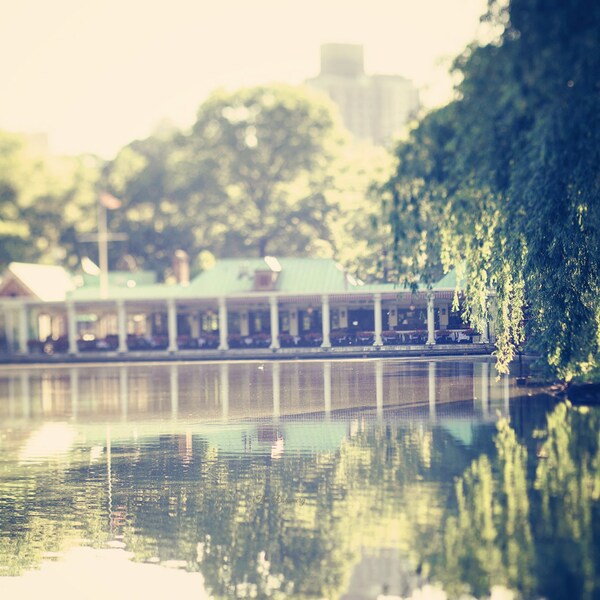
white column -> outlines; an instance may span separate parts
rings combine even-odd
[[[12,307],[6,305],[4,309],[5,313],[5,333],[7,345],[7,351],[10,353],[14,352],[14,317]]]
[[[67,317],[68,323],[67,327],[68,333],[68,344],[69,348],[68,350],[69,354],[77,354],[78,351],[77,346],[77,326],[76,311],[75,306],[73,302],[67,302]]]
[[[270,308],[270,315],[271,337],[271,342],[270,349],[280,349],[279,332],[279,320],[278,301],[276,296],[272,296],[269,298]]]
[[[298,336],[299,332],[298,313],[298,307],[294,307],[289,309],[290,326],[290,330],[289,332],[291,336]]]
[[[381,294],[374,294],[374,323],[375,327],[374,338],[374,346],[383,346],[382,335],[382,315]]]
[[[434,297],[431,292],[427,297],[427,331],[428,329],[427,345],[435,345],[435,327],[434,304]]]
[[[330,312],[329,297],[325,295],[322,298],[322,333],[323,341],[321,347],[324,348],[331,348],[330,333]]]
[[[125,304],[123,300],[117,300],[117,313],[118,335],[118,353],[125,353],[128,351],[127,344],[127,330],[126,315]]]
[[[28,320],[27,307],[23,302],[19,307],[19,318],[18,341],[18,351],[22,354],[26,354],[28,349],[27,347],[28,335]]]
[[[175,352],[178,350],[177,343],[177,313],[175,300],[171,298],[167,300],[168,316],[168,335],[169,339],[168,352]]]
[[[228,341],[228,320],[226,300],[223,296],[222,298],[219,298],[219,335],[220,341],[218,349],[221,350],[229,350]]]

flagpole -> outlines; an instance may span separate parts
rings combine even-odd
[[[100,295],[102,299],[106,299],[108,296],[108,239],[107,216],[107,209],[100,200],[98,203],[98,239],[99,257],[100,279]]]

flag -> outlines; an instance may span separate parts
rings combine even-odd
[[[99,196],[99,202],[106,208],[110,210],[114,210],[120,208],[123,203],[118,199],[109,193],[105,192],[101,192]]]

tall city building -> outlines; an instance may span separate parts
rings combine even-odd
[[[386,145],[401,133],[408,120],[419,110],[419,93],[410,80],[398,75],[366,75],[364,68],[364,54],[362,45],[344,44],[326,44],[321,46],[321,70],[319,75],[306,81],[307,85],[324,92],[338,105],[346,128],[358,138],[369,140],[375,144]]]

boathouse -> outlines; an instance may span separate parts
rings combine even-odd
[[[98,276],[84,275],[73,276],[60,267],[11,263],[0,280],[0,352],[8,356],[39,354],[76,356],[106,353],[118,356],[150,353],[217,356],[311,353],[403,349],[470,344],[490,345],[494,331],[475,332],[461,317],[461,308],[453,310],[455,295],[461,302],[455,274],[451,272],[433,286],[410,289],[389,283],[364,284],[347,273],[332,259],[266,257],[258,259],[223,259],[190,281],[186,269],[180,269],[178,282],[174,284],[157,283],[153,273],[110,271],[107,288],[102,289]]]

